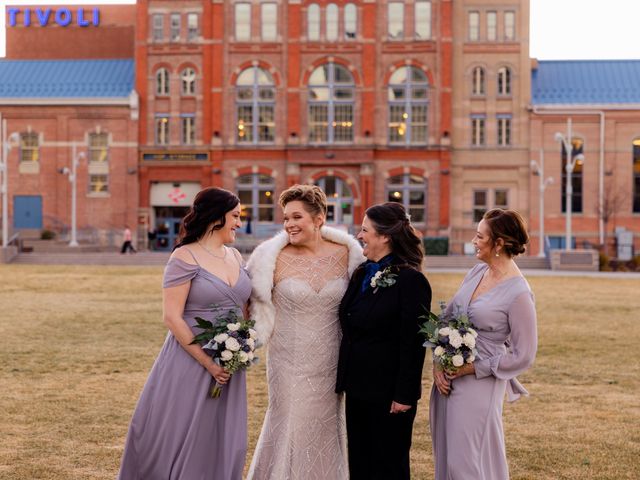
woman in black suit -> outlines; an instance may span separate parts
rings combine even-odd
[[[346,415],[350,480],[397,480],[410,478],[409,453],[417,402],[421,395],[421,380],[425,351],[423,340],[418,333],[421,315],[431,308],[431,288],[421,269],[423,257],[422,245],[402,205],[392,202],[371,207],[366,211],[361,230],[357,237],[363,244],[363,252],[368,260],[355,270],[340,306],[339,315],[343,333],[340,350],[336,392],[346,392]]]

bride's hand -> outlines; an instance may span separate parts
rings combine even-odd
[[[215,363],[211,363],[213,364],[208,368],[209,373],[213,376],[217,383],[222,385],[226,384],[229,380],[231,375],[227,370]]]
[[[446,377],[444,371],[440,368],[434,363],[433,368],[433,376],[436,387],[441,394],[446,396],[450,393],[451,387],[450,381]]]
[[[463,366],[452,372],[446,372],[445,377],[450,381],[457,378],[467,375],[471,375],[475,374],[475,368],[473,363],[467,363],[463,365]]]

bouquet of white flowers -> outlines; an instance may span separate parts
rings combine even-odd
[[[453,372],[466,363],[472,363],[477,355],[476,343],[477,333],[473,325],[466,314],[458,305],[451,314],[445,314],[445,304],[441,302],[441,313],[437,315],[430,311],[421,317],[427,319],[420,331],[426,338],[425,346],[433,349],[434,360],[447,372]]]
[[[221,313],[219,306],[211,305],[216,316],[214,321],[208,321],[200,317],[194,317],[197,323],[196,327],[203,331],[195,336],[191,344],[204,343],[202,347],[213,359],[216,363],[224,368],[231,374],[248,367],[257,360],[254,354],[257,334],[254,329],[255,321],[251,319],[244,319],[242,315],[238,313],[240,309],[232,309]],[[215,398],[221,396],[223,385],[216,382],[211,386],[210,397]]]

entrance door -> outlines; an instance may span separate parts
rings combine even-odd
[[[330,224],[344,225],[350,227],[353,223],[353,196],[348,184],[338,177],[332,176],[328,176],[319,178],[316,183],[325,193],[327,197],[327,223]]]
[[[42,229],[42,196],[14,196],[14,213],[13,217],[14,229]]]
[[[156,216],[155,229],[156,233],[155,244],[152,249],[162,251],[168,251],[172,250],[176,243],[179,235],[180,224],[183,217],[188,213],[189,207],[158,207],[155,212]]]

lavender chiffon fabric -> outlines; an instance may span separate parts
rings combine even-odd
[[[219,398],[213,399],[208,396],[212,376],[189,355],[169,331],[161,351],[155,362],[139,399],[129,427],[118,480],[238,480],[242,478],[247,446],[247,411],[245,375],[244,371],[234,374]],[[211,305],[216,304],[222,309],[242,307],[248,299],[251,291],[250,279],[242,267],[237,283],[231,287],[219,278],[199,266],[172,257],[165,268],[163,286],[165,288],[191,282],[183,317],[196,334],[194,317],[212,318]]]
[[[515,377],[526,370],[533,363],[537,347],[536,313],[532,293],[526,280],[521,277],[510,277],[471,302],[471,297],[487,268],[487,264],[479,264],[470,271],[447,308],[449,312],[458,306],[467,314],[479,333],[475,343],[479,353],[474,363],[476,374],[463,376],[453,381],[453,389],[449,396],[442,396],[434,385],[432,389],[430,403],[430,424],[435,462],[435,480],[507,480],[509,476],[502,421],[502,411],[505,392],[510,402],[528,393]]]

